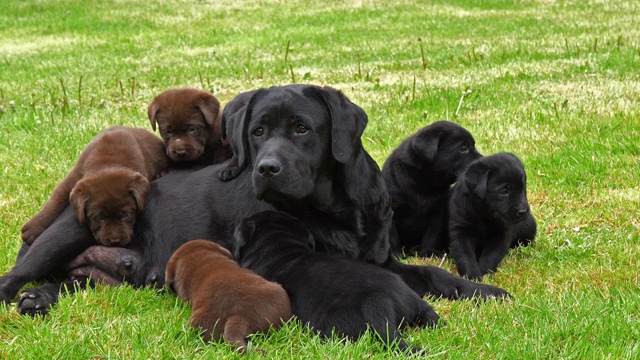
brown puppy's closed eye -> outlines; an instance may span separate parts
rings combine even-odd
[[[40,211],[21,228],[23,241],[29,245],[60,215],[68,203],[72,206],[79,222],[88,224],[96,240],[105,246],[124,246],[131,241],[136,216],[143,210],[149,188],[149,182],[157,177],[167,166],[168,160],[164,152],[164,144],[157,136],[146,130],[116,126],[108,129],[95,137],[86,147],[75,166],[67,176],[54,190],[50,198]]]
[[[222,113],[219,101],[214,95],[202,90],[191,88],[177,88],[168,90],[155,97],[148,107],[148,116],[154,131],[158,128],[162,137],[165,142],[167,154],[178,166],[186,164],[207,165],[224,162],[231,155],[227,145],[223,144],[220,127],[221,123]]]
[[[184,244],[173,254],[168,263],[166,273],[166,286],[192,307],[190,323],[194,328],[202,328],[204,341],[220,340],[223,334],[226,342],[238,347],[238,351],[247,353],[246,337],[255,332],[268,330],[271,326],[277,328],[292,316],[290,301],[286,292],[279,284],[268,281],[251,271],[240,267],[233,258],[230,252],[217,244],[206,240],[193,240]]]

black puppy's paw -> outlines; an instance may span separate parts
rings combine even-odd
[[[221,181],[226,182],[234,179],[239,176],[242,171],[244,170],[244,166],[239,166],[234,155],[229,161],[225,168],[219,172],[218,177]]]
[[[457,287],[456,292],[459,299],[471,299],[490,300],[494,299],[501,300],[509,300],[513,297],[505,290],[499,287],[491,285],[478,283],[472,281],[468,281],[468,283]]]
[[[54,304],[58,301],[59,293],[59,284],[46,284],[38,287],[29,289],[22,292],[18,300],[17,309],[20,314],[33,316],[40,315],[46,315]]]

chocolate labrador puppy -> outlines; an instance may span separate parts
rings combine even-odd
[[[227,168],[226,164],[213,165],[197,170],[184,170],[172,172],[153,182],[146,207],[136,223],[134,241],[127,247],[142,253],[140,263],[135,272],[124,279],[135,285],[157,284],[163,286],[167,261],[182,244],[193,239],[210,239],[231,250],[234,230],[244,218],[265,210],[277,209],[296,217],[316,238],[316,250],[386,268],[399,275],[408,286],[420,296],[430,294],[451,299],[509,297],[507,292],[495,286],[474,283],[437,267],[405,265],[390,255],[389,237],[392,215],[388,193],[378,166],[362,146],[361,137],[368,120],[366,113],[340,92],[332,88],[309,85],[288,85],[256,90],[241,111],[238,128],[229,141],[243,151],[237,162],[245,166],[234,179],[224,182],[219,179],[220,172]],[[22,248],[15,266],[0,279],[0,301],[8,301],[28,282],[51,274],[61,276],[67,275],[66,265],[93,244],[87,233],[66,210],[31,246]],[[17,309],[23,313],[43,313],[51,306],[50,289],[33,288],[25,291]]]
[[[97,135],[87,146],[80,156],[75,166],[60,184],[56,186],[50,198],[39,212],[21,228],[24,243],[29,245],[59,216],[69,203],[74,208],[78,222],[88,224],[96,240],[106,246],[122,246],[128,244],[132,238],[134,225],[137,215],[142,212],[150,186],[150,181],[154,180],[167,166],[168,160],[164,153],[164,143],[156,136],[148,130],[116,126],[108,129]]]
[[[228,343],[237,347],[238,351],[247,353],[246,337],[253,333],[279,327],[292,316],[290,300],[286,292],[281,285],[266,280],[248,269],[241,269],[229,251],[217,244],[206,240],[192,240],[181,246],[172,256],[167,265],[165,281],[167,288],[192,307],[192,314],[189,320],[192,327],[204,329],[203,337],[205,341],[224,339]]]
[[[224,162],[231,155],[227,145],[223,143],[220,130],[222,111],[218,99],[213,95],[205,91],[192,88],[177,88],[167,90],[155,97],[148,107],[148,116],[153,130],[159,129],[162,138],[165,142],[167,155],[173,162],[172,167],[199,165],[207,165]]]
[[[515,155],[508,153],[499,153],[478,159],[467,168],[451,191],[449,214],[450,249],[460,275],[473,280],[481,280],[485,274],[494,272],[508,251],[513,241],[517,240],[513,233],[514,226],[522,222],[533,221],[526,195],[526,176],[524,167],[521,162]],[[533,234],[525,232],[528,226],[522,227],[519,235],[526,239],[535,236],[535,224]]]
[[[400,338],[399,329],[405,326],[435,326],[439,318],[435,311],[396,274],[375,265],[331,254],[314,251],[316,243],[313,236],[298,219],[281,212],[267,211],[251,216],[240,224],[235,236],[235,255],[242,266],[251,269],[265,278],[283,285],[290,297],[294,313],[300,321],[328,338],[334,333],[354,340],[362,336],[369,327],[389,344],[396,343],[401,351],[422,352],[421,348],[410,346]]]
[[[383,167],[382,172],[392,200],[394,228],[391,233],[397,235],[397,239],[392,239],[393,251],[397,253],[404,251],[411,253],[417,253],[421,256],[442,256],[447,249],[448,242],[447,219],[448,214],[447,207],[450,188],[462,171],[474,160],[482,156],[475,148],[475,141],[470,132],[457,124],[447,121],[438,121],[423,128],[407,139],[388,157]]]

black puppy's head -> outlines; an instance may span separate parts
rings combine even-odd
[[[246,255],[257,249],[263,249],[270,246],[277,247],[283,246],[289,248],[293,245],[313,249],[315,245],[314,238],[299,219],[282,212],[269,210],[255,214],[244,219],[237,227],[234,236],[234,257],[244,265],[247,256]],[[257,250],[259,255],[263,251]]]
[[[251,169],[254,189],[257,198],[270,202],[302,200],[322,192],[322,185],[332,182],[334,164],[345,163],[350,160],[361,146],[360,137],[367,123],[367,116],[361,108],[351,102],[340,92],[332,88],[309,85],[290,85],[258,90],[254,93],[247,105],[240,129],[230,140],[238,150],[238,164],[253,165]]]
[[[529,206],[526,195],[526,175],[524,167],[520,160],[515,155],[508,153],[500,153],[481,158],[473,162],[464,173],[464,183],[470,191],[486,209],[490,217],[504,225],[509,225],[526,219],[529,212]]]
[[[448,121],[442,120],[433,123],[418,131],[411,139],[411,148],[418,159],[422,162],[433,172],[442,176],[442,181],[450,184],[454,183],[462,171],[474,160],[482,156],[475,148],[475,140],[469,131],[457,124]]]

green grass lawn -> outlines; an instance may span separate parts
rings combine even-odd
[[[528,173],[529,198],[540,229],[534,246],[511,252],[488,282],[507,289],[514,297],[513,301],[485,303],[428,299],[447,323],[443,328],[405,331],[407,342],[428,349],[430,357],[452,359],[630,359],[640,357],[640,74],[640,2],[617,0],[506,0],[350,1],[132,1],[42,1],[2,0],[0,9],[0,273],[9,272],[21,244],[19,228],[40,209],[57,183],[65,176],[88,141],[110,124],[150,128],[145,109],[154,96],[169,87],[192,86],[211,91],[225,104],[241,91],[295,82],[334,86],[366,110],[370,118],[362,143],[379,163],[407,136],[435,120],[446,119],[460,123],[472,132],[483,155],[507,150],[522,158]],[[0,311],[0,359],[50,358],[197,359],[238,357],[225,344],[206,344],[185,324],[191,310],[176,298],[147,289],[101,287],[64,299],[47,317],[34,319],[18,315],[14,305]],[[294,321],[280,330],[252,336],[251,343],[268,351],[262,358],[385,359],[395,356],[370,334],[357,342],[320,338]],[[450,259],[408,259],[410,263],[440,265],[455,272]]]

